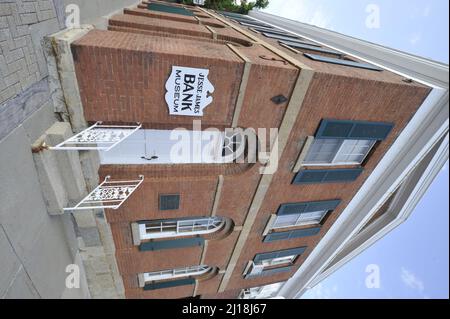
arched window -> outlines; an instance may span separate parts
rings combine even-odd
[[[141,240],[145,240],[161,238],[167,238],[180,236],[201,235],[212,233],[222,228],[225,222],[224,218],[218,217],[202,217],[204,218],[180,219],[160,220],[156,220],[141,222],[138,224],[139,228],[139,236]]]

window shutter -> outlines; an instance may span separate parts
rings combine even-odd
[[[172,6],[156,3],[149,3],[147,7],[148,9],[149,10],[162,12],[167,13],[178,14],[188,16],[194,16],[194,14],[190,11],[184,8],[180,7]]]
[[[386,138],[392,129],[393,123],[373,122],[354,121],[336,120],[331,120],[323,119],[321,123],[316,135],[315,138],[331,138],[354,139],[383,140]]]
[[[351,168],[349,169],[340,169],[318,170],[307,170],[307,169],[299,171],[294,178],[292,184],[306,184],[323,183],[344,182],[348,182],[356,180],[363,170],[362,168]]]
[[[284,40],[279,41],[279,42],[294,48],[315,51],[328,54],[332,54],[340,56],[343,53],[341,53],[337,51],[321,47],[316,45],[304,44],[294,42],[285,40]]]
[[[184,238],[180,239],[168,240],[154,241],[144,242],[139,245],[139,251],[150,251],[168,249],[182,248],[186,247],[199,246],[204,246],[204,238],[200,237],[193,237],[191,238]]]
[[[311,59],[316,61],[342,65],[347,66],[359,68],[367,69],[375,71],[383,71],[383,69],[371,64],[363,62],[359,62],[342,59],[334,58],[329,57],[315,54],[304,53],[303,55]]]
[[[159,200],[159,209],[162,210],[175,210],[179,208],[180,196],[179,194],[174,194],[172,195],[160,195]]]
[[[337,199],[336,200],[332,200],[312,202],[292,203],[288,203],[280,205],[277,214],[278,215],[299,214],[323,210],[334,210],[339,204],[341,200]]]
[[[321,228],[322,227],[311,227],[313,228],[309,228],[294,230],[283,232],[277,232],[271,233],[265,236],[263,242],[270,242],[280,240],[292,239],[305,237],[309,236],[313,236],[319,233]]]
[[[273,268],[271,269],[265,270],[260,274],[263,276],[274,275],[276,274],[290,271],[292,268],[292,266],[286,266],[284,267]]]
[[[153,290],[167,288],[185,285],[191,285],[195,284],[195,279],[193,278],[185,278],[183,279],[175,280],[160,282],[151,283],[147,284],[144,286],[144,290]]]

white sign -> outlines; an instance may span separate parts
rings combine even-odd
[[[205,0],[193,0],[193,3],[197,5],[202,5],[203,7]]]
[[[203,116],[203,109],[211,103],[213,99],[209,94],[214,93],[214,88],[207,78],[209,71],[208,69],[193,68],[176,66],[172,66],[172,72],[165,85],[166,90],[165,99],[169,109],[169,114],[173,115],[194,116]]]

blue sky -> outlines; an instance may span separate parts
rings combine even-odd
[[[305,294],[302,298],[449,298],[449,202],[448,191],[449,170],[448,161],[408,220]],[[449,4],[447,0],[370,0],[269,0],[269,6],[264,11],[291,19],[315,25],[369,41],[445,63],[449,62]],[[380,288],[366,288],[365,281],[367,276],[366,267],[372,264],[378,265],[380,273]],[[366,18],[373,12],[374,4],[379,11],[379,27],[367,28]]]
[[[318,0],[269,0],[269,6],[264,11],[291,19],[315,25],[336,31],[341,33],[384,45],[397,49],[443,62],[448,63],[449,59],[449,41],[448,15],[449,5],[448,0]],[[376,5],[379,9],[379,15],[380,19],[379,28],[366,28],[366,20],[371,11],[371,5]]]

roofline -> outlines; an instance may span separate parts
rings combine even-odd
[[[448,157],[449,106],[448,79],[448,65],[368,42],[314,26],[283,18],[259,11],[251,11],[250,16],[259,20],[338,50],[429,86],[433,88],[424,102],[359,190],[343,212],[296,272],[281,288],[277,295],[287,298],[294,298],[299,296],[321,279],[325,269],[337,254],[341,251],[391,195],[412,173],[423,160],[434,148],[438,148],[433,159],[424,171],[405,203],[398,210],[397,217],[370,238],[360,245],[360,249],[349,255],[347,261],[401,223],[408,217],[435,177]]]

